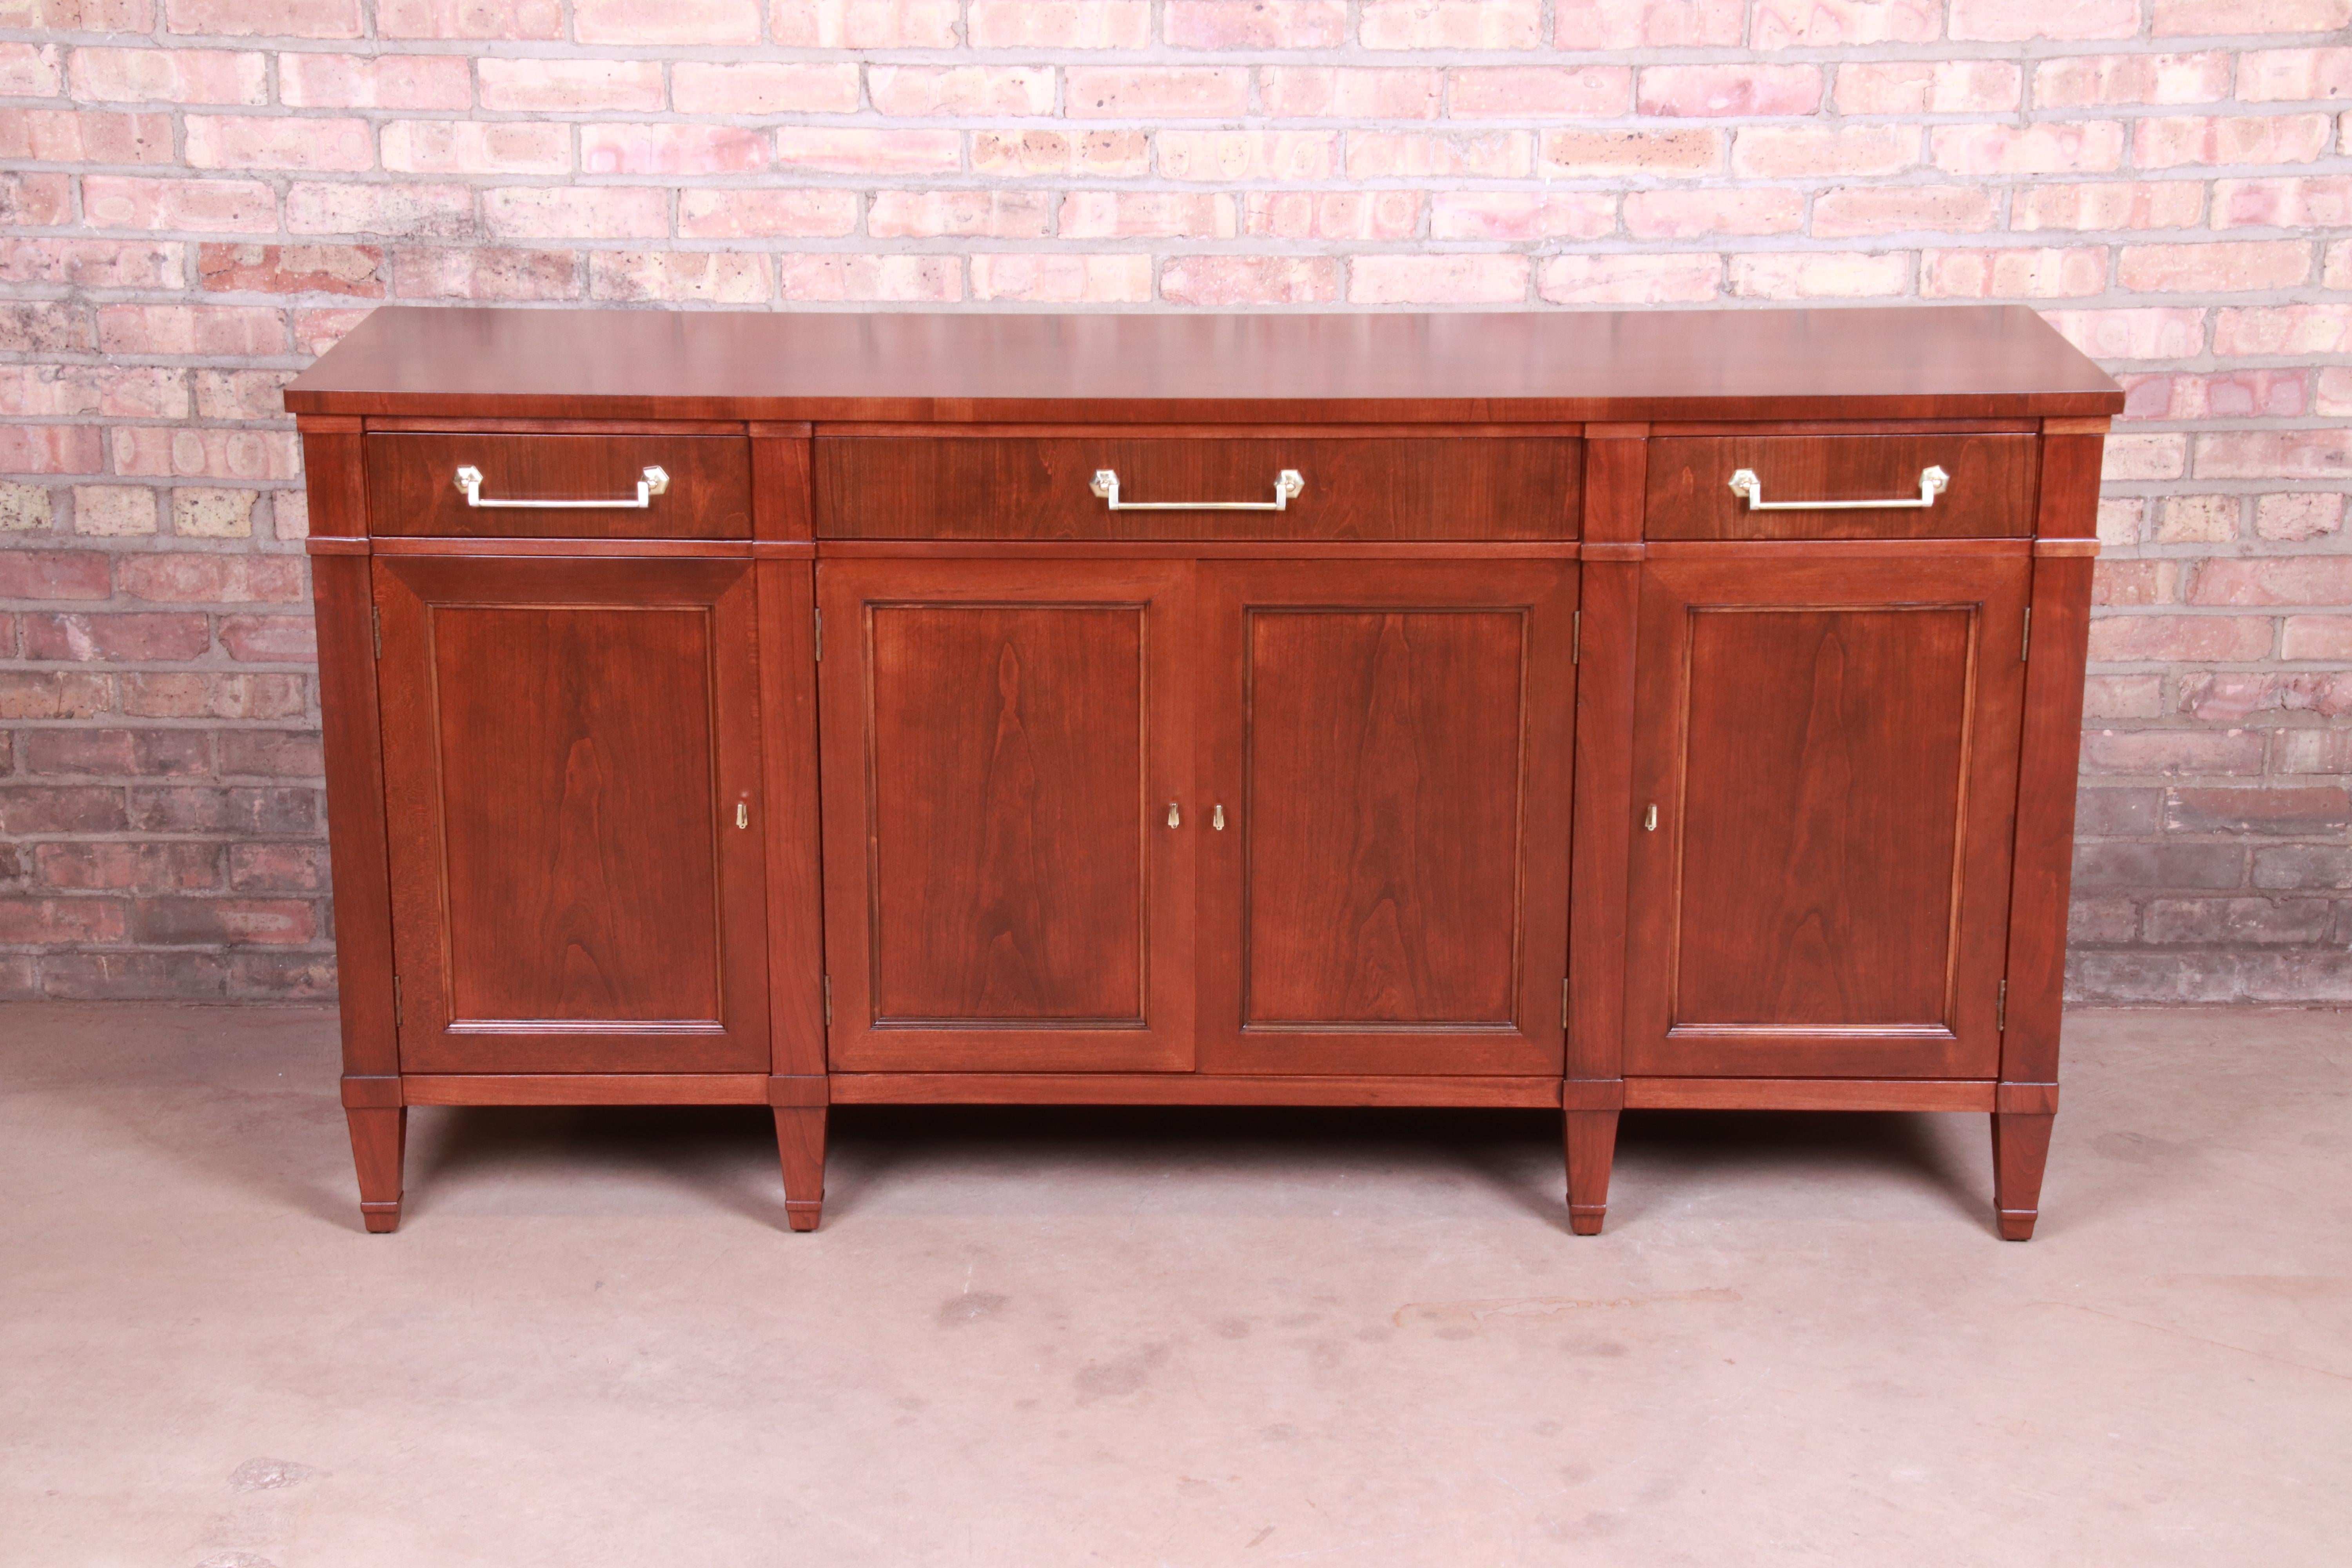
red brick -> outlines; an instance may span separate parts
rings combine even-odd
[[[2189,604],[2224,605],[2352,605],[2352,555],[2300,555],[2261,559],[2216,559],[2200,562],[2191,575],[2187,597]]]
[[[10,837],[122,832],[128,825],[121,788],[92,785],[0,787],[0,833]]]
[[[1324,66],[1263,67],[1257,73],[1259,100],[1265,113],[1276,117],[1400,120],[1437,118],[1444,108],[1444,74],[1437,69],[1402,68],[1358,68]]]
[[[2176,360],[2202,353],[2206,311],[2191,308],[2140,308],[2126,310],[2098,310],[2043,312],[2044,318],[2081,351],[2103,361],[2129,360]]]
[[[251,719],[286,719],[303,713],[308,700],[305,678],[289,674],[217,674],[199,672],[131,671],[119,676],[122,712],[134,717]]]
[[[2314,355],[2342,353],[2352,341],[2352,306],[2338,304],[2313,304],[2223,310],[2217,312],[2213,348],[2217,355]]]
[[[235,553],[142,552],[121,555],[116,566],[121,591],[126,597],[168,603],[247,604],[257,602],[297,603],[306,595],[304,569],[299,557]]]
[[[2311,264],[2310,247],[2303,241],[2208,241],[2123,247],[2117,256],[2117,280],[2123,288],[2133,290],[2208,292],[2287,289],[2307,281]]]
[[[240,892],[311,891],[324,889],[327,879],[327,860],[323,847],[315,844],[289,843],[244,843],[228,846],[228,886]]]
[[[97,898],[46,900],[0,898],[0,942],[47,945],[83,942],[115,942],[123,940],[126,928],[121,901]]]
[[[315,117],[188,115],[185,119],[185,161],[194,168],[365,172],[375,167],[374,142],[370,123],[362,120]]]
[[[2089,656],[2094,661],[2255,662],[2270,657],[2274,626],[2267,616],[2099,616],[2090,624]]]
[[[2134,122],[2134,163],[2149,170],[2200,164],[2291,163],[2309,162],[2321,157],[2330,137],[2330,117],[2317,113],[2298,115],[2146,118]]]
[[[1830,130],[1817,128],[1746,127],[1737,132],[1731,160],[1733,173],[1743,176],[1782,179],[1822,177],[1842,178],[1901,172],[1916,164],[1920,144],[1919,132],[1913,127],[1885,125],[1856,125]]]
[[[278,221],[277,196],[268,184],[238,179],[167,179],[92,174],[83,177],[82,208],[86,221],[97,227],[187,230],[230,233],[275,229]],[[59,221],[36,218],[33,222]]]
[[[2180,563],[2167,559],[2108,559],[2100,560],[2095,564],[2093,604],[2103,605],[2144,605],[2177,602]]]
[[[28,226],[47,226],[71,222],[71,177],[62,173],[0,172],[0,222]],[[85,176],[85,212],[94,211],[88,205],[90,180],[100,177]]]
[[[203,891],[220,886],[221,846],[183,841],[128,842],[49,842],[36,847],[35,871],[42,885],[63,891],[99,891],[133,889],[152,891]]]
[[[247,291],[277,293],[323,292],[380,298],[384,292],[382,271],[383,253],[381,247],[326,245],[270,246],[257,243],[205,243],[198,247],[200,286],[209,291]]]
[[[1533,49],[1543,44],[1541,7],[1537,0],[1361,0],[1359,38],[1362,47],[1442,50]],[[975,13],[985,0],[973,0]]]
[[[627,122],[583,126],[579,129],[581,172],[590,174],[698,174],[753,173],[766,166],[770,142],[763,132],[730,126]]]
[[[1886,43],[1921,43],[1935,40],[1938,31],[1938,6],[1927,0],[1758,0],[1749,37],[1750,47],[1759,49],[1791,47],[1817,48]]]
[[[1423,193],[1408,190],[1384,189],[1370,191],[1252,191],[1243,196],[1243,232],[1296,238],[1404,239],[1418,233]]]
[[[1551,238],[1592,239],[1608,237],[1615,231],[1617,197],[1607,192],[1570,192],[1552,194],[1514,190],[1440,192],[1432,198],[1430,234],[1437,239],[1528,240]],[[1410,237],[1411,226],[1402,226],[1392,237]],[[1378,193],[1382,200],[1400,193]]]
[[[1234,199],[1226,195],[1185,192],[1073,191],[1063,197],[1054,227],[1065,238],[1157,237],[1234,237],[1237,227]],[[1003,226],[1016,233],[1025,232],[1032,216],[1027,204],[1009,205],[1005,193],[926,193],[927,200],[969,205],[971,197],[985,195],[992,226]],[[896,216],[887,214],[885,202],[897,193],[880,193],[868,220],[868,232],[879,235],[894,231],[880,225]],[[1035,234],[1045,233],[1049,215],[1042,206],[1034,213]],[[919,229],[901,226],[895,232],[918,233]]]
[[[2029,125],[1938,125],[1929,131],[1930,156],[1937,166],[1952,174],[1974,176],[2109,171],[2120,167],[2124,151],[2124,129],[2116,121],[2043,121]]]
[[[2217,101],[2230,97],[2235,58],[2225,50],[2182,54],[2136,54],[2063,58],[2042,62],[2034,73],[2034,101],[2037,109],[2105,104],[2176,104]]]
[[[131,788],[129,793],[131,826],[142,832],[239,834],[258,837],[314,835],[319,825],[318,795],[316,790],[278,786],[155,786]]]
[[[273,356],[286,353],[286,316],[278,309],[247,306],[114,304],[100,307],[97,313],[98,344],[102,353],[127,354],[178,354]]]
[[[1901,114],[2005,111],[2017,109],[2021,101],[2022,74],[2018,65],[1990,60],[1918,61],[1843,64],[1837,68],[1832,93],[1836,108],[1842,114]]]
[[[1822,237],[1857,237],[1905,232],[1979,232],[1994,227],[1999,209],[1992,191],[1979,185],[1843,186],[1818,194],[1812,203],[1811,233]]]
[[[150,289],[180,287],[184,275],[186,247],[183,244],[139,239],[80,239],[54,237],[0,239],[0,281],[64,283],[85,289]]]
[[[684,45],[698,47],[756,44],[761,41],[761,16],[759,0],[572,0],[574,37],[583,43],[637,46]]]
[[[1341,0],[1166,0],[1161,27],[1165,41],[1172,47],[1212,49],[1336,48],[1346,45],[1346,6]]]
[[[517,121],[465,121],[436,120],[394,121],[382,128],[382,154],[386,170],[416,174],[570,174],[572,168],[572,130],[565,124]]]
[[[1049,192],[990,189],[940,191],[885,191],[875,193],[866,218],[866,233],[876,237],[983,237],[1003,238],[1045,237],[1053,225]],[[1114,231],[1072,223],[1066,219],[1061,231],[1065,237],[1094,237]],[[1181,202],[1189,198],[1174,195],[1163,199]],[[1075,203],[1082,198],[1075,195],[1066,199]]]
[[[188,898],[165,896],[138,898],[132,902],[131,934],[136,942],[156,945],[278,944],[308,942],[316,935],[315,906],[308,900]]]
[[[1450,255],[1374,255],[1356,257],[1350,267],[1349,298],[1352,303],[1390,303],[1495,304],[1521,302],[1528,297],[1531,272],[1529,259],[1522,256],[1483,254]]]
[[[2173,832],[2254,834],[2297,837],[2342,834],[2352,823],[2352,798],[2342,785],[2252,789],[2183,788],[2168,791],[2165,828]]]
[[[882,130],[814,125],[782,127],[774,132],[778,165],[791,169],[877,175],[955,173],[961,168],[961,133],[952,130],[908,129]]]
[[[836,301],[952,302],[961,298],[961,273],[955,258],[940,256],[849,254],[835,252],[779,255],[779,296],[785,300]]]
[[[335,954],[265,949],[233,950],[226,953],[228,994],[234,998],[279,1001],[331,1000],[337,995],[337,969]]]
[[[130,113],[26,109],[0,109],[0,158],[110,164],[173,163],[173,117],[160,113]]]
[[[2342,479],[2352,474],[2352,429],[2338,426],[2305,429],[2222,431],[2199,436],[2195,471],[2200,478],[2277,478]]]
[[[539,250],[488,247],[397,250],[393,254],[394,291],[402,298],[447,298],[534,300],[579,299],[582,291],[578,253],[568,250]],[[751,196],[767,194],[728,192],[730,195]]]
[[[209,621],[205,616],[154,613],[104,614],[49,613],[24,616],[22,627],[27,658],[78,661],[172,661],[200,658],[210,649]]]
[[[0,414],[20,416],[96,415],[144,418],[185,418],[190,411],[186,371],[157,367],[65,364],[0,364]]]
[[[59,90],[58,54],[56,46],[39,46],[25,43],[0,43],[0,94],[26,97],[55,97]],[[102,95],[76,89],[75,97],[90,100]],[[96,52],[81,49],[78,53]]]
[[[210,773],[210,737],[204,731],[189,730],[46,729],[25,731],[23,772],[35,775],[87,774],[132,774],[153,777],[202,775]]]
[[[590,253],[590,298],[603,300],[691,300],[717,303],[763,303],[773,296],[768,259],[762,255],[704,251],[597,251]]]
[[[1544,132],[1540,145],[1541,165],[1546,175],[1578,177],[1606,177],[1622,175],[1695,175],[1718,173],[1724,164],[1723,133],[1712,130],[1678,129],[1654,131],[1566,131]],[[1359,174],[1351,137],[1349,173]]]
[[[454,55],[385,55],[373,57],[286,51],[278,56],[281,100],[294,107],[446,110],[464,111],[472,107],[472,79],[467,58]]]
[[[2083,743],[2083,771],[2095,773],[2173,775],[2189,774],[2251,775],[2262,773],[2264,746],[2262,732],[2251,731],[2165,730],[2118,731],[2101,729],[2085,731]]]
[[[477,63],[482,107],[492,110],[578,112],[611,110],[657,111],[665,107],[660,61],[490,57]]]
[[[376,0],[376,26],[380,36],[389,38],[557,39],[562,37],[562,0]]]
[[[295,479],[299,473],[299,448],[292,431],[117,426],[112,432],[112,460],[117,473],[128,476],[165,476],[247,480]]]
[[[113,677],[63,671],[22,671],[0,669],[0,719],[81,719],[110,710],[114,701]]]
[[[1160,132],[1155,139],[1160,169],[1166,177],[1179,180],[1220,183],[1247,180],[1325,180],[1335,174],[1339,138],[1334,132],[1175,131]]]
[[[1676,47],[1737,47],[1741,44],[1745,7],[1741,0],[1555,0],[1555,47],[1563,50],[1586,49],[1601,50]]]
[[[52,998],[121,1000],[153,998],[185,1001],[226,995],[229,973],[221,955],[198,952],[48,953],[42,958],[42,994]]]
[[[1802,66],[1689,65],[1644,67],[1640,72],[1636,102],[1641,114],[1671,117],[1811,115],[1820,110],[1823,83],[1819,67]]]
[[[1210,308],[1262,303],[1294,304],[1329,304],[1339,298],[1339,262],[1332,258],[1221,255],[1171,258],[1161,273],[1161,296],[1171,303]]]
[[[24,301],[0,305],[0,348],[21,353],[85,353],[92,345],[86,315],[75,303],[64,301]]]
[[[2192,35],[2231,36],[2252,32],[2279,33],[2337,31],[2352,25],[2352,0],[2263,0],[2258,15],[2249,16],[2242,0],[2153,0],[2151,32],[2157,37]]]
[[[776,43],[797,47],[877,49],[955,47],[959,0],[771,0],[772,34]],[[1034,15],[1043,9],[1034,5],[1022,8]],[[1144,7],[1137,5],[1121,7],[1129,14]],[[976,47],[989,47],[977,35],[972,40]],[[1062,13],[1077,9],[1063,5]]]
[[[2239,57],[2238,93],[2246,101],[2315,100],[2352,98],[2352,47],[2251,51]]]
[[[1071,66],[1063,71],[1065,113],[1074,119],[1098,118],[1138,119],[1233,118],[1245,114],[1248,107],[1248,71],[1244,68],[1138,67],[1099,68]]]
[[[1562,304],[1649,304],[1706,301],[1717,298],[1723,279],[1723,260],[1716,255],[1667,255],[1561,256],[1545,261],[1537,286],[1541,299]]]
[[[1524,178],[1534,170],[1534,136],[1527,131],[1496,131],[1477,134],[1444,134],[1350,132],[1348,139],[1346,173],[1350,179],[1444,176],[1477,178]],[[1321,175],[1306,174],[1297,177],[1316,178]]]
[[[1717,235],[1759,235],[1793,232],[1803,226],[1804,203],[1801,194],[1791,190],[1750,187],[1727,190],[1666,190],[1630,193],[1623,199],[1623,220],[1627,232],[1638,238],[1684,239]]]
[[[1032,302],[1080,303],[1147,301],[1151,295],[1152,262],[1150,255],[1135,253],[981,253],[971,258],[972,297],[976,300],[1010,300]]]
[[[362,30],[360,0],[165,0],[166,28],[173,34],[267,36],[340,38],[360,37]]]
[[[231,658],[243,661],[284,662],[316,660],[315,626],[309,616],[226,616],[220,622],[220,641]]]
[[[1628,112],[1633,100],[1633,75],[1631,68],[1593,66],[1576,68],[1545,67],[1511,67],[1458,69],[1445,73],[1447,112],[1454,118],[1549,119],[1581,116],[1622,116]]]
[[[763,115],[780,113],[849,113],[858,108],[858,72],[855,63],[760,62],[729,65],[681,60],[672,67],[671,90],[675,110],[687,114]],[[876,108],[884,114],[1018,111],[976,104],[952,110],[884,101],[890,95],[878,84],[874,89]],[[933,76],[1014,77],[1045,81],[1045,103],[1028,111],[1043,112],[1051,106],[1051,71],[982,72],[976,67],[959,72],[933,71]],[[893,68],[872,67],[873,76],[890,79]]]
[[[730,188],[720,190],[686,190],[679,193],[678,226],[682,237],[710,238],[841,237],[856,232],[858,207],[857,193],[840,189]]]

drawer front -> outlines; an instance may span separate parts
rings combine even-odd
[[[1885,539],[2023,537],[2032,533],[2037,437],[2028,433],[1653,437],[1649,445],[1646,537],[1674,540]],[[1948,478],[1929,506],[1920,507],[1924,471],[1939,468]],[[1730,488],[1742,469],[1754,476],[1764,509],[1751,509],[1748,496]],[[1908,505],[1782,508],[1782,502],[1884,501]]]
[[[751,536],[750,441],[732,436],[478,434],[438,433],[372,433],[365,441],[372,533],[382,535],[566,538],[734,539]],[[458,479],[461,468],[479,473],[478,505],[471,504]],[[584,504],[515,506],[494,503],[515,501],[629,502],[625,506]],[[656,494],[645,474],[649,467],[667,477]],[[646,505],[636,506],[641,483],[646,485]]]
[[[814,442],[815,532],[823,539],[1279,540],[1546,540],[1575,537],[1580,512],[1580,442],[1562,437],[1471,436],[1423,437],[827,436],[820,432]],[[1097,474],[1115,473],[1119,510],[1093,488]],[[1301,487],[1273,508],[1285,470],[1298,474]],[[1257,502],[1249,510],[1202,509],[1198,502]]]

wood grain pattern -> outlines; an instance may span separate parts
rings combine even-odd
[[[2001,967],[2022,666],[2019,659],[2029,562],[2021,547],[2011,558],[1788,559],[1771,574],[1693,554],[1645,567],[1633,809],[1658,809],[1658,829],[1636,831],[1631,897],[1627,1071],[1647,1074],[1992,1078],[1999,1058],[1993,1015]]]
[[[772,1070],[778,1075],[821,1076],[825,1070],[822,855],[818,785],[814,567],[807,562],[762,561],[754,568],[760,641],[760,737],[766,861],[764,868]]]
[[[377,534],[510,538],[562,538],[749,539],[751,535],[751,445],[740,437],[405,433],[366,436],[371,530]],[[470,507],[453,479],[461,465],[482,471],[484,498],[531,500],[634,499],[644,468],[657,465],[668,474],[670,485],[644,510],[587,508],[521,509]]]
[[[1654,437],[1649,443],[1647,536],[1676,540],[2019,537],[2030,533],[2037,440],[2031,433],[1738,437]],[[1736,469],[1757,473],[1767,502],[1918,498],[1923,469],[1943,468],[1950,480],[1930,508],[1916,509],[1756,510],[1727,485]]]
[[[361,1194],[361,1206],[363,1227],[371,1233],[388,1233],[398,1229],[404,1196],[404,1141],[407,1124],[407,1110],[404,1108],[350,1108],[345,1112]]]
[[[1098,432],[1073,437],[844,437],[820,434],[815,442],[817,533],[824,538],[1189,540],[1561,539],[1575,534],[1580,447],[1574,440],[1249,436],[1160,437]],[[1283,469],[1298,470],[1306,488],[1280,511],[1112,510],[1089,488],[1102,468],[1118,473],[1122,501],[1268,501]]]
[[[1997,1111],[1990,1120],[1996,1181],[1996,1214],[1998,1232],[2003,1240],[2031,1240],[2038,1220],[2039,1202],[2054,1121],[2053,1114]]]
[[[1556,1109],[1561,1097],[1558,1077],[1412,1074],[1223,1075],[1208,1073],[1067,1074],[1009,1073],[836,1073],[831,1080],[835,1103],[1471,1107]]]
[[[1599,1235],[1604,1225],[1620,1114],[1619,1110],[1570,1109],[1564,1110],[1564,1150],[1567,1171],[1570,1228],[1573,1235]]]
[[[1507,567],[1327,563],[1202,567],[1206,687],[1201,694],[1205,799],[1213,825],[1202,846],[1201,1057],[1210,1071],[1557,1072],[1559,1062],[1574,668],[1570,660],[1575,570],[1565,563]]]
[[[768,1076],[757,1073],[491,1073],[438,1072],[406,1075],[402,1081],[403,1097],[407,1105],[448,1106],[764,1105],[769,1103]]]
[[[777,1106],[772,1111],[777,1137],[788,1226],[795,1232],[814,1231],[820,1224],[824,1187],[824,1178],[828,1111],[824,1106]]]
[[[1154,422],[1529,422],[1698,418],[1923,418],[2114,414],[2123,405],[2116,385],[2026,306],[1907,306],[1788,310],[1292,314],[729,312],[382,307],[285,390],[290,413],[609,418]]]
[[[818,584],[829,630],[822,672],[828,963],[835,1001],[831,1066],[844,1069],[1137,1069],[1191,1066],[1191,884],[1197,825],[1165,826],[1170,802],[1190,809],[1190,675],[1182,651],[1190,615],[1191,569],[1156,563],[956,563],[874,562],[824,563]]]
[[[1827,1078],[1782,1078],[1629,1077],[1626,1080],[1626,1109],[1686,1110],[1983,1111],[1994,1108],[1994,1086],[1990,1080],[1916,1079],[1844,1079]]]
[[[760,814],[751,565],[746,562],[378,561],[387,682],[383,706],[393,837],[393,904],[406,1005],[401,1061],[405,1071],[766,1071],[769,1062],[761,849],[759,836],[734,826]]]

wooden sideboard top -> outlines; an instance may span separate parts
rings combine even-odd
[[[1418,314],[811,313],[382,307],[285,389],[293,414],[530,417],[925,421],[1431,422],[2083,416],[2119,413],[2123,391],[2028,307],[1997,306]]]

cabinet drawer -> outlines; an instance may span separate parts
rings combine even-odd
[[[749,538],[751,532],[750,440],[740,436],[476,434],[470,433],[373,433],[365,439],[371,531],[376,534],[548,538]],[[478,505],[470,503],[459,481],[460,469],[479,473]],[[656,468],[667,478],[656,494],[645,476]],[[641,482],[646,484],[646,505],[636,506]]]
[[[1580,513],[1580,442],[1557,436],[1134,436],[1118,435],[827,436],[814,439],[815,531],[819,537],[865,539],[1280,540],[1542,540],[1574,537]],[[1098,472],[1115,473],[1119,510],[1093,488]],[[1299,489],[1275,507],[1285,470],[1299,475]],[[1246,509],[1186,503],[1239,503]]]
[[[2030,433],[1654,437],[1650,442],[1645,534],[1652,539],[1722,540],[2022,537],[2032,533],[2036,437]],[[1925,470],[1939,468],[1947,479],[1930,506],[1919,506]],[[1754,476],[1764,509],[1751,509],[1749,494],[1733,490],[1732,479],[1743,470]],[[1853,506],[1784,504],[1856,501],[1895,504]]]

